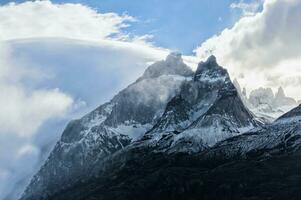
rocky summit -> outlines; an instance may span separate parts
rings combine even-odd
[[[179,53],[172,53],[167,58],[148,67],[143,75],[135,82],[119,93],[109,102],[102,105],[82,118],[69,123],[46,162],[32,180],[21,199],[26,200],[89,200],[100,199],[104,200],[167,199],[235,199],[239,200],[280,199],[298,199],[301,173],[300,151],[301,137],[301,110],[300,106],[283,115],[272,123],[264,124],[246,107],[241,95],[232,82],[226,69],[220,66],[214,56],[210,56],[205,62],[200,62],[195,72],[185,65]],[[284,98],[280,91],[277,98]]]

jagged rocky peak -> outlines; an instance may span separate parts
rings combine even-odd
[[[279,87],[277,92],[275,96],[277,98],[285,98],[286,96],[284,92],[284,89],[281,87]]]
[[[194,79],[200,81],[207,82],[226,81],[230,82],[230,78],[226,69],[225,69],[218,64],[215,56],[213,55],[212,55],[204,62],[200,62],[195,73]]]
[[[297,104],[296,100],[290,97],[288,97],[286,96],[283,88],[281,87],[279,87],[277,92],[275,96],[275,103],[273,103],[277,106],[284,106],[295,105]]]
[[[166,62],[173,64],[175,62],[183,62],[182,55],[181,53],[177,52],[171,52],[166,58]]]
[[[198,71],[200,73],[206,69],[220,68],[218,67],[220,67],[217,62],[216,57],[213,55],[211,55],[205,62],[201,61],[198,66],[197,71],[196,69],[196,74],[198,74]]]
[[[269,105],[273,105],[274,99],[275,97],[273,92],[271,88],[263,88],[261,87],[252,91],[251,92],[249,98],[249,102],[255,107],[257,107],[263,104]]]
[[[261,124],[255,119],[253,115],[244,105],[226,70],[217,64],[215,56],[212,56],[205,62],[200,63],[194,79],[183,83],[179,94],[168,103],[165,111],[152,130],[149,131],[144,137],[145,144],[149,145],[155,148],[159,151],[163,151],[172,153],[175,152],[189,152],[188,153],[201,151],[214,145],[215,143],[232,136],[238,135]]]
[[[193,72],[191,68],[186,65],[183,61],[181,53],[173,52],[168,55],[166,59],[161,61],[156,62],[147,68],[142,77],[142,79],[145,78],[153,78],[158,77],[162,75],[177,75],[184,76],[188,77],[193,75]]]

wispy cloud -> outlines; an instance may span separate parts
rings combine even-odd
[[[243,16],[251,16],[256,14],[259,10],[263,4],[264,0],[254,0],[250,2],[246,3],[244,0],[240,0],[240,2],[236,3],[234,3],[230,4],[230,8],[234,10],[240,10]]]

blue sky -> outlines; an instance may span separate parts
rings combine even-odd
[[[108,12],[127,13],[137,18],[139,21],[128,28],[128,32],[138,35],[151,34],[154,36],[153,40],[156,45],[163,47],[180,51],[187,54],[191,52],[198,44],[216,33],[224,29],[224,27],[231,24],[231,12],[228,6],[233,2],[229,0],[220,1],[220,0],[168,0],[147,0],[143,1],[139,0],[121,0],[87,1],[79,0],[80,3],[86,3],[91,6],[100,9],[101,11]]]
[[[120,14],[127,14],[134,17],[139,20],[124,30],[131,35],[143,35],[148,34],[153,35],[152,42],[157,46],[179,51],[185,54],[191,54],[193,50],[202,42],[209,38],[213,35],[221,32],[224,28],[232,26],[239,16],[239,10],[236,11],[230,8],[231,3],[236,3],[240,0],[183,0],[142,0],[52,0],[53,3],[78,3],[89,6],[103,13],[106,12],[112,12]],[[5,4],[12,1],[1,0],[0,3]],[[14,2],[24,2],[24,0],[18,0]]]

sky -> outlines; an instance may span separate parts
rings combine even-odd
[[[93,8],[102,13],[112,12],[120,14],[128,14],[135,17],[137,21],[136,23],[132,23],[130,27],[126,28],[125,32],[131,35],[153,35],[152,42],[157,46],[180,51],[185,54],[191,54],[200,42],[205,40],[216,33],[221,31],[226,27],[231,26],[239,16],[239,12],[229,8],[232,3],[236,3],[239,1],[227,0],[201,0],[164,0],[147,0],[143,1],[139,0],[53,0],[52,3],[79,3]],[[3,5],[11,1],[1,1]],[[25,2],[23,1],[15,1],[18,2]]]
[[[283,86],[287,94],[297,99],[301,99],[301,93],[299,89],[301,85],[301,47],[300,43],[301,27],[301,0],[163,0],[80,0],[6,1],[0,0],[0,150],[0,200],[15,200],[39,167],[57,140],[68,121],[80,117],[111,98],[120,90],[138,78],[150,63],[163,59],[172,51],[181,52],[184,56],[184,61],[193,68],[202,60],[212,54],[216,55],[219,63],[229,71],[232,79],[237,78],[241,85],[250,91],[259,87],[270,87],[275,91],[279,86]]]

